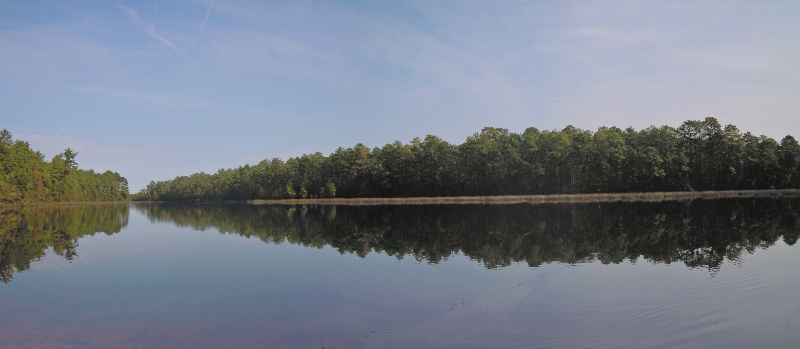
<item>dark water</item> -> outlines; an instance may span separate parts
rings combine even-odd
[[[302,207],[226,205],[83,206],[0,212],[0,347],[73,348],[143,347],[147,348],[258,347],[324,348],[433,347],[444,348],[485,347],[796,347],[800,340],[800,249],[795,245],[800,235],[799,199],[725,200],[661,203],[620,203],[573,205]]]

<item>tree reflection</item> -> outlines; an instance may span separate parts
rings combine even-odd
[[[21,210],[11,209],[0,209],[0,281],[7,283],[11,281],[15,272],[29,270],[31,261],[44,257],[47,249],[51,247],[55,254],[72,261],[77,255],[78,238],[102,232],[110,235],[118,232],[128,224],[129,208],[127,204],[117,205],[108,205],[83,205],[59,207],[29,208]]]
[[[431,263],[438,263],[459,252],[493,269],[519,262],[534,266],[553,262],[580,263],[597,261],[607,264],[642,258],[653,263],[684,263],[687,267],[718,270],[724,261],[737,261],[745,253],[772,246],[781,237],[790,246],[798,240],[798,199],[718,199],[681,202],[518,205],[369,206],[258,206],[231,204],[225,205],[143,205],[135,207],[153,221],[172,222],[178,225],[202,230],[209,229],[260,239],[268,243],[289,243],[318,248],[328,245],[343,253],[353,253],[363,257],[372,252],[383,252],[399,259],[410,257]]]

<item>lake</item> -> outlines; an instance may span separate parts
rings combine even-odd
[[[800,250],[796,243],[800,234],[800,199],[722,199],[656,203],[393,206],[256,206],[241,204],[166,204],[86,205],[0,211],[0,348],[107,348],[111,347],[164,348],[365,348],[388,347],[428,348],[765,347],[796,347],[800,340]]]

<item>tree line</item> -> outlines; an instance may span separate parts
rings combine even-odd
[[[561,194],[569,193],[630,192],[800,188],[800,144],[791,136],[784,137],[779,143],[770,137],[743,133],[734,125],[721,126],[715,118],[709,117],[702,121],[690,120],[675,128],[669,126],[651,127],[638,131],[632,128],[602,127],[594,132],[569,126],[559,131],[542,131],[532,127],[519,134],[500,128],[487,127],[469,137],[460,145],[451,144],[433,135],[404,144],[399,141],[370,149],[361,143],[346,149],[341,147],[328,156],[318,153],[289,158],[286,162],[277,158],[233,169],[221,169],[216,174],[197,173],[164,181],[153,181],[134,196],[134,200],[170,201],[275,199],[279,198],[390,197],[508,195]]]
[[[58,202],[124,201],[129,199],[128,181],[118,173],[109,171],[102,173],[96,173],[92,170],[80,170],[75,160],[77,153],[68,147],[63,153],[55,155],[50,161],[46,161],[43,154],[32,149],[28,142],[20,140],[13,141],[11,133],[4,129],[0,134],[0,204],[28,204]]]

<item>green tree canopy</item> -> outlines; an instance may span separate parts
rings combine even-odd
[[[758,137],[731,125],[722,126],[716,118],[709,117],[702,120],[688,120],[676,128],[668,126],[652,126],[642,130],[601,127],[595,132],[568,126],[561,130],[543,131],[532,127],[519,134],[501,128],[487,127],[469,137],[461,144],[451,144],[434,135],[413,139],[407,143],[397,141],[372,149],[360,143],[350,148],[341,147],[328,156],[317,153],[293,158],[265,160],[255,166],[246,165],[235,169],[224,169],[213,175],[183,176],[167,181],[152,183],[134,197],[138,200],[233,200],[329,197],[380,197],[518,195],[574,193],[800,188],[800,144],[790,135],[779,142],[765,136]]]
[[[79,169],[76,160],[77,153],[68,147],[64,152],[53,157],[49,162],[44,160],[43,154],[30,148],[29,143],[20,140],[14,141],[9,130],[1,130],[0,135],[0,203],[25,204],[77,201],[124,201],[129,199],[128,181],[116,172],[108,171],[102,174]]]

